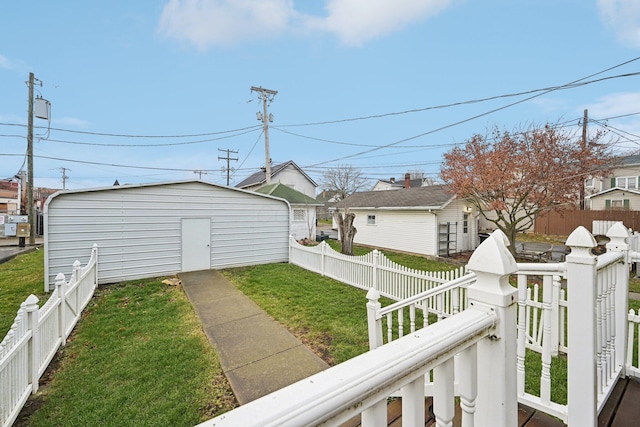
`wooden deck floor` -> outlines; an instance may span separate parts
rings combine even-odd
[[[626,379],[619,381],[599,417],[598,427],[623,427],[640,426],[640,381]],[[544,413],[519,404],[518,417],[518,427],[562,427],[566,425],[561,421]],[[388,404],[388,417],[387,422],[389,427],[402,427],[401,399],[395,399]],[[435,421],[428,411],[431,404],[431,398],[427,398],[425,406],[425,427],[435,427]],[[361,427],[360,417],[358,416],[345,423],[340,427]],[[460,427],[459,406],[452,426]]]

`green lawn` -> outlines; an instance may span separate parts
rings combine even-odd
[[[44,266],[43,249],[29,253],[20,255],[6,263],[0,265],[0,339],[4,337],[13,323],[21,303],[32,293],[41,299],[40,306],[45,302],[49,294],[44,294]]]
[[[214,354],[186,297],[180,288],[162,283],[162,279],[147,279],[100,287],[73,335],[55,363],[57,369],[50,379],[28,406],[33,413],[25,425],[39,426],[78,425],[136,426],[141,425],[192,425],[233,408],[237,405]],[[340,363],[366,351],[368,347],[365,292],[288,264],[271,264],[224,270],[223,274],[274,318],[288,328],[330,364]],[[42,287],[42,253],[24,255],[0,267],[3,300],[0,308],[10,313],[3,325],[7,330],[18,304],[31,292],[38,292]],[[433,260],[401,254],[387,254],[399,263],[438,269],[448,268],[446,263],[433,264]],[[562,402],[566,392],[562,384],[553,384],[553,398]],[[526,364],[536,368],[539,376],[539,356],[529,353]],[[554,375],[567,369],[562,358],[553,361]],[[33,285],[22,288],[16,278],[29,276]],[[535,389],[538,379],[533,375],[527,377],[528,390]],[[640,303],[632,300],[629,307],[639,309]],[[366,253],[367,249],[358,248],[359,253]],[[382,299],[383,306],[392,301]]]

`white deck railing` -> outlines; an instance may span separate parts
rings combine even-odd
[[[454,395],[458,395],[464,426],[515,426],[515,411],[518,401],[558,417],[570,426],[597,426],[597,418],[618,378],[627,374],[637,375],[640,370],[633,358],[640,350],[632,349],[640,316],[627,310],[629,262],[639,259],[640,255],[629,251],[629,233],[620,223],[608,231],[607,253],[596,257],[591,251],[597,245],[592,235],[581,226],[566,240],[572,251],[562,264],[516,264],[506,247],[508,243],[502,233],[496,232],[475,251],[467,267],[473,272],[453,282],[433,286],[386,308],[380,307],[378,289],[369,285],[368,300],[370,351],[360,356],[205,423],[202,426],[259,425],[337,425],[360,412],[363,426],[386,426],[386,396],[402,395],[403,421],[409,425],[424,425],[424,395],[433,395],[437,425],[449,425],[453,416]],[[557,356],[568,359],[566,404],[551,399],[551,362]],[[541,354],[540,387],[531,393],[525,391],[527,349]],[[478,310],[495,317],[493,326],[486,330]],[[509,285],[509,277],[516,277],[518,288]],[[449,351],[440,352],[443,344]],[[404,357],[410,353],[416,359]]]
[[[466,271],[465,267],[461,267],[447,271],[424,271],[409,268],[396,263],[385,257],[383,253],[375,249],[367,254],[360,256],[350,256],[342,254],[334,250],[324,241],[318,245],[309,247],[301,245],[291,236],[289,262],[306,269],[364,290],[375,288],[381,295],[397,301],[405,299],[438,286],[439,285],[456,279],[464,275]]]
[[[508,285],[508,276],[518,268],[499,234],[486,240],[476,251],[469,262],[469,268],[474,270],[477,277],[474,284],[467,288],[468,309],[414,332],[206,422],[200,426],[336,426],[360,414],[363,427],[387,426],[387,397],[401,392],[403,425],[425,425],[425,378],[432,370],[434,386],[433,410],[438,426],[450,426],[455,413],[454,378],[454,360],[456,353],[459,376],[457,388],[460,396],[459,403],[464,425],[507,427],[517,424],[516,380],[514,374],[516,367],[516,330],[513,326],[516,321],[516,290]]]
[[[67,338],[80,318],[82,311],[91,298],[98,284],[97,277],[98,255],[97,245],[93,245],[90,261],[83,268],[77,260],[74,264],[71,280],[67,282],[61,272],[56,278],[56,286],[50,297],[42,307],[38,308],[38,298],[32,294],[22,303],[12,326],[0,345],[0,425],[4,427],[11,426],[30,395],[38,390],[38,382],[60,346],[65,344]]]

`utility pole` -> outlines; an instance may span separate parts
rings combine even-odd
[[[28,165],[27,188],[27,203],[28,209],[27,213],[30,226],[29,241],[30,246],[35,244],[35,236],[36,232],[33,187],[33,116],[34,94],[34,90],[35,76],[31,71],[29,74],[28,89],[28,124],[27,147],[27,161]]]
[[[225,149],[218,149],[218,151],[222,151],[227,153],[227,157],[222,157],[218,156],[218,160],[226,160],[227,164],[226,169],[226,185],[229,186],[230,182],[230,165],[229,163],[231,160],[238,161],[238,158],[232,158],[230,157],[230,153],[238,154],[238,150],[234,151],[229,149],[223,150]]]
[[[193,173],[199,174],[199,180],[203,179],[202,178],[202,174],[207,174],[209,173],[201,170],[196,170],[192,172],[195,172]]]
[[[263,104],[263,113],[258,112],[257,115],[258,120],[262,121],[265,139],[265,181],[267,185],[271,183],[271,161],[269,151],[269,132],[268,134],[269,122],[273,122],[273,115],[268,113],[268,105],[273,99],[278,91],[266,89],[265,88],[252,86],[250,91],[259,93],[259,98]]]
[[[581,144],[583,150],[587,148],[587,137],[588,115],[588,109],[585,109],[582,124],[582,135]],[[584,211],[585,207],[585,177],[581,177],[582,182],[580,188],[580,192],[579,209]]]
[[[66,182],[69,177],[66,175],[66,171],[70,171],[72,170],[64,167],[59,168],[59,169],[62,173],[62,178],[63,190],[67,189],[66,188]]]

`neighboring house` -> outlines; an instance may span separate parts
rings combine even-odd
[[[153,184],[112,186],[103,188],[58,192],[47,199],[44,210],[45,290],[55,282],[55,273],[64,272],[67,276],[74,261],[78,260],[84,265],[88,260],[93,244],[97,242],[99,255],[98,282],[105,283],[176,274],[180,272],[223,268],[288,261],[289,233],[289,206],[284,200],[261,194],[199,181],[178,181]]]
[[[473,250],[477,245],[477,218],[471,203],[457,198],[443,185],[433,185],[424,187],[408,188],[396,191],[374,191],[355,193],[337,204],[337,208],[348,211],[355,214],[354,226],[358,229],[353,243],[432,256],[445,256],[458,252]]]
[[[590,210],[627,210],[640,211],[640,190],[636,189],[623,188],[619,187],[613,187],[595,194],[590,195],[585,197],[585,201]]]
[[[299,240],[307,238],[315,241],[316,231],[316,208],[323,205],[315,199],[304,194],[288,186],[281,183],[277,183],[261,187],[256,190],[257,193],[268,195],[286,200],[290,206],[290,235]]]
[[[312,179],[297,165],[292,160],[288,162],[271,167],[271,184],[277,183],[281,183],[313,198],[316,194],[317,183]],[[251,191],[254,191],[266,184],[266,172],[262,170],[253,174],[236,185],[235,187]]]
[[[316,211],[317,218],[320,220],[330,220],[333,218],[333,214],[335,210],[335,205],[339,200],[337,197],[339,191],[331,190],[323,190],[316,198],[322,205],[317,208]]]
[[[372,189],[372,191],[395,190],[412,187],[411,188],[426,186],[426,180],[422,178],[411,179],[410,174],[406,174],[404,180],[398,181],[393,177],[388,180],[378,180]]]
[[[640,192],[640,155],[622,157],[617,167],[613,169],[610,175],[603,179],[590,178],[585,181],[585,208],[592,210],[640,210],[640,200],[637,199]]]

